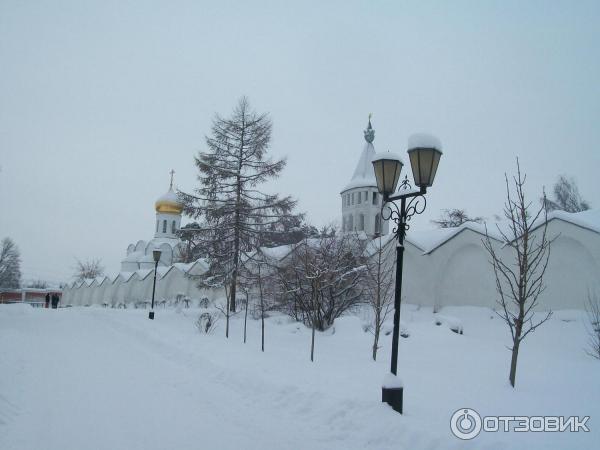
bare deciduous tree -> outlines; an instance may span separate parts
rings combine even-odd
[[[568,178],[564,175],[561,175],[553,187],[554,200],[544,197],[540,200],[544,202],[548,211],[561,210],[572,213],[584,211],[590,209],[590,205],[581,196],[574,178]]]
[[[246,323],[248,308],[254,296],[258,300],[257,305],[260,314],[261,324],[261,351],[264,352],[265,344],[265,315],[267,310],[271,307],[273,295],[272,293],[273,285],[273,271],[274,263],[264,253],[262,248],[258,248],[257,250],[250,254],[245,255],[240,272],[240,285],[246,294],[246,307],[244,323],[244,343],[246,340]]]
[[[92,279],[104,275],[104,268],[102,264],[100,259],[93,258],[83,261],[76,259],[75,271],[73,276],[76,281],[82,281],[86,279]]]
[[[499,297],[497,301],[501,308],[496,312],[504,321],[510,330],[512,341],[509,381],[515,387],[516,372],[519,349],[523,340],[551,317],[552,311],[543,314],[541,318],[536,317],[535,310],[539,305],[538,299],[545,287],[543,280],[549,260],[551,241],[547,235],[547,212],[544,201],[536,212],[531,213],[531,203],[526,200],[524,189],[526,175],[522,174],[517,158],[517,175],[512,177],[512,187],[506,174],[506,201],[503,212],[508,224],[507,230],[497,225],[498,230],[506,245],[512,252],[510,260],[501,257],[486,229],[486,237],[483,243],[489,255],[496,281],[496,286]],[[534,229],[539,227],[539,231],[534,233]]]
[[[388,243],[384,242],[383,238],[376,238],[367,245],[366,254],[365,269],[363,273],[363,277],[365,285],[364,296],[366,302],[373,312],[373,330],[374,339],[372,349],[372,358],[376,361],[377,353],[379,347],[378,343],[382,327],[389,313],[393,312],[395,285],[395,260],[394,256],[395,248],[392,244],[396,242],[395,239]]]
[[[587,298],[586,309],[587,317],[590,325],[586,324],[586,328],[588,335],[588,344],[585,350],[587,354],[597,359],[600,359],[600,299],[596,293],[589,293]]]
[[[333,234],[315,239],[305,239],[294,246],[289,258],[280,265],[277,272],[277,280],[282,294],[280,307],[297,320],[300,320],[312,328],[311,347],[311,361],[314,361],[314,343],[316,330],[323,331],[333,324],[334,320],[360,303],[363,287],[360,281],[364,267],[361,260],[360,250],[353,236]]]
[[[11,238],[5,237],[0,244],[0,287],[9,288],[16,288],[20,287],[21,277],[21,271],[20,266],[21,262],[19,249]]]
[[[444,209],[440,216],[437,220],[432,220],[431,222],[440,228],[451,228],[460,226],[464,223],[469,222],[482,223],[484,219],[481,217],[469,217],[465,209]]]

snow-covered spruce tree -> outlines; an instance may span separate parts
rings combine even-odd
[[[383,238],[379,237],[369,242],[366,247],[365,269],[363,272],[363,278],[365,287],[364,292],[364,299],[373,312],[373,330],[374,339],[372,349],[372,358],[376,361],[379,339],[382,327],[389,314],[393,311],[395,287],[395,244],[395,239],[390,242],[385,242]]]
[[[525,338],[551,317],[552,310],[536,317],[535,309],[540,306],[538,300],[545,287],[543,280],[549,260],[551,241],[547,235],[547,217],[546,202],[536,211],[531,212],[531,203],[526,200],[524,189],[526,176],[521,173],[518,158],[517,161],[517,175],[513,177],[513,190],[506,174],[506,201],[503,212],[508,224],[507,229],[496,225],[506,247],[511,250],[511,256],[508,260],[500,255],[486,230],[486,237],[483,242],[489,255],[496,281],[499,309],[496,313],[501,317],[510,330],[512,342],[509,378],[511,386],[515,386],[517,363],[520,345]]]
[[[360,248],[351,234],[341,235],[335,232],[318,238],[307,238],[293,246],[289,256],[277,266],[277,282],[279,286],[279,306],[281,310],[312,328],[311,347],[311,361],[314,361],[314,342],[316,330],[323,331],[332,325],[335,319],[360,303],[364,287],[361,282],[363,268]]]
[[[258,114],[251,109],[247,99],[242,97],[229,119],[216,115],[213,121],[210,135],[206,137],[207,149],[195,158],[200,186],[191,193],[181,193],[185,212],[195,219],[200,219],[201,226],[198,231],[200,239],[207,243],[207,257],[210,269],[204,278],[211,287],[217,287],[215,282],[226,288],[230,312],[236,311],[237,280],[241,254],[261,245],[261,233],[268,233],[270,228],[291,214],[296,202],[289,197],[282,197],[262,192],[259,187],[267,181],[278,177],[287,163],[284,159],[274,161],[266,157],[271,137],[272,124],[267,114]]]
[[[21,271],[20,266],[21,262],[19,249],[11,238],[5,237],[0,244],[0,287],[5,288],[19,288],[21,281]]]
[[[193,262],[207,254],[205,246],[206,242],[201,239],[201,235],[199,232],[202,228],[206,228],[195,222],[191,222],[181,227],[177,232],[178,237],[182,240],[183,245],[178,254],[178,262],[185,263]]]

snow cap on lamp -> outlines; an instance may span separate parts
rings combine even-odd
[[[374,169],[378,189],[384,196],[393,194],[396,190],[397,184],[403,164],[401,157],[395,153],[387,152],[381,152],[375,154],[371,161]]]
[[[408,142],[408,151],[415,185],[421,187],[428,187],[432,186],[437,170],[438,165],[442,154],[442,146],[440,140],[431,134],[425,133],[417,133],[410,136]]]

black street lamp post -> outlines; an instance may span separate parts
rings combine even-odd
[[[157,268],[161,255],[161,250],[153,250],[153,257],[155,264],[154,274],[153,285],[152,297],[151,310],[149,313],[149,319],[153,320],[155,315],[154,310],[154,306],[155,292],[156,284]]]
[[[383,197],[383,204],[388,208],[382,208],[382,218],[386,220],[391,219],[397,225],[393,230],[397,239],[395,291],[394,302],[394,321],[392,341],[391,366],[391,379],[387,377],[382,387],[382,402],[386,402],[397,412],[402,413],[403,397],[403,387],[400,381],[396,378],[397,372],[399,333],[404,244],[405,234],[409,227],[407,223],[413,215],[420,214],[425,210],[426,202],[425,195],[428,187],[432,186],[442,152],[440,143],[435,138],[423,135],[414,135],[409,141],[409,148],[408,152],[413,173],[414,183],[419,189],[413,190],[407,175],[400,185],[400,190],[405,192],[395,194],[403,163],[397,155],[390,153],[378,153],[372,161],[379,191]],[[400,206],[393,202],[400,201]]]

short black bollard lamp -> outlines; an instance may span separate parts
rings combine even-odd
[[[155,316],[154,309],[155,290],[156,286],[157,267],[161,256],[161,250],[153,250],[153,257],[155,264],[154,274],[153,285],[152,297],[151,310],[149,313],[149,319],[153,320]]]
[[[428,187],[432,186],[442,154],[440,140],[425,134],[417,134],[410,137],[408,153],[413,173],[414,183],[419,189],[413,189],[406,175],[400,186],[399,192],[395,195],[403,164],[401,158],[392,153],[378,153],[372,161],[374,168],[378,189],[383,196],[382,213],[383,220],[393,220],[396,225],[393,231],[397,237],[396,268],[394,307],[394,321],[392,343],[391,366],[391,374],[386,375],[382,387],[382,402],[387,402],[396,412],[403,413],[403,385],[397,375],[399,333],[404,243],[405,234],[409,227],[407,223],[413,215],[420,214],[425,210],[426,204],[425,194]],[[393,202],[400,200],[400,206]]]

